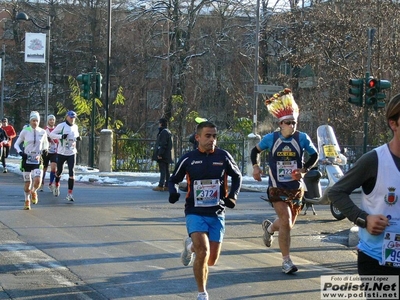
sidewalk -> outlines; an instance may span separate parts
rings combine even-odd
[[[75,181],[82,182],[123,186],[154,187],[158,186],[159,173],[126,172],[101,172],[97,169],[79,165],[75,166]],[[249,176],[243,176],[242,191],[258,192],[262,192],[266,191],[268,180],[266,176],[262,182],[258,182]],[[9,172],[20,174],[22,173],[19,169],[21,159],[19,157],[11,156],[5,160]],[[64,167],[64,171],[61,178],[62,182],[68,180],[68,171],[65,163]],[[50,175],[46,175],[47,181]]]

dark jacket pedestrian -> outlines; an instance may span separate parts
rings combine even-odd
[[[157,161],[159,167],[160,173],[160,178],[159,183],[157,187],[153,188],[154,191],[168,191],[168,182],[170,177],[169,168],[169,164],[172,163],[172,136],[171,132],[167,127],[167,119],[163,118],[159,120],[159,125],[156,143],[154,149],[152,159]]]

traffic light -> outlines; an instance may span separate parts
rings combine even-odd
[[[365,104],[371,106],[376,104],[377,103],[378,85],[378,80],[372,77],[368,77],[370,78],[366,79],[366,89]]]
[[[385,102],[383,101],[386,97],[386,95],[383,90],[387,89],[391,87],[391,82],[387,80],[378,80],[377,83],[377,93],[376,98],[377,100],[374,106],[375,111],[376,110],[380,108],[384,108],[385,106]]]
[[[89,73],[82,73],[84,74],[79,74],[76,79],[80,83],[80,87],[81,93],[80,91],[80,96],[87,100],[91,99],[90,98],[91,82],[91,74]]]
[[[364,83],[363,79],[350,79],[349,82],[351,88],[349,88],[349,94],[354,97],[349,97],[348,100],[349,103],[362,107],[363,105],[363,87]]]
[[[95,94],[95,95],[97,98],[101,98],[102,92],[102,77],[101,73],[97,72],[95,76],[96,76]]]

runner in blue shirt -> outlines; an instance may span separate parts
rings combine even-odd
[[[268,197],[273,206],[278,217],[273,223],[267,219],[263,221],[262,226],[264,231],[263,238],[264,243],[268,248],[272,244],[274,232],[278,230],[279,234],[278,240],[283,259],[282,266],[282,271],[287,274],[295,272],[299,269],[293,263],[290,257],[290,232],[302,207],[302,200],[304,193],[302,178],[309,169],[314,166],[318,159],[318,153],[316,148],[307,134],[296,130],[298,114],[298,107],[294,100],[290,89],[286,89],[266,101],[269,112],[273,114],[278,120],[279,130],[265,135],[261,141],[251,150],[251,159],[253,166],[253,178],[258,181],[261,181],[262,171],[257,162],[259,153],[265,150],[269,151],[269,170]],[[303,155],[306,151],[309,155],[309,159],[304,164]]]

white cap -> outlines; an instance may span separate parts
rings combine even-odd
[[[40,116],[39,112],[35,111],[31,111],[30,116],[30,121],[34,119],[38,120],[39,123],[40,121]]]
[[[47,116],[47,120],[53,119],[54,121],[56,119],[54,115],[51,114]]]

